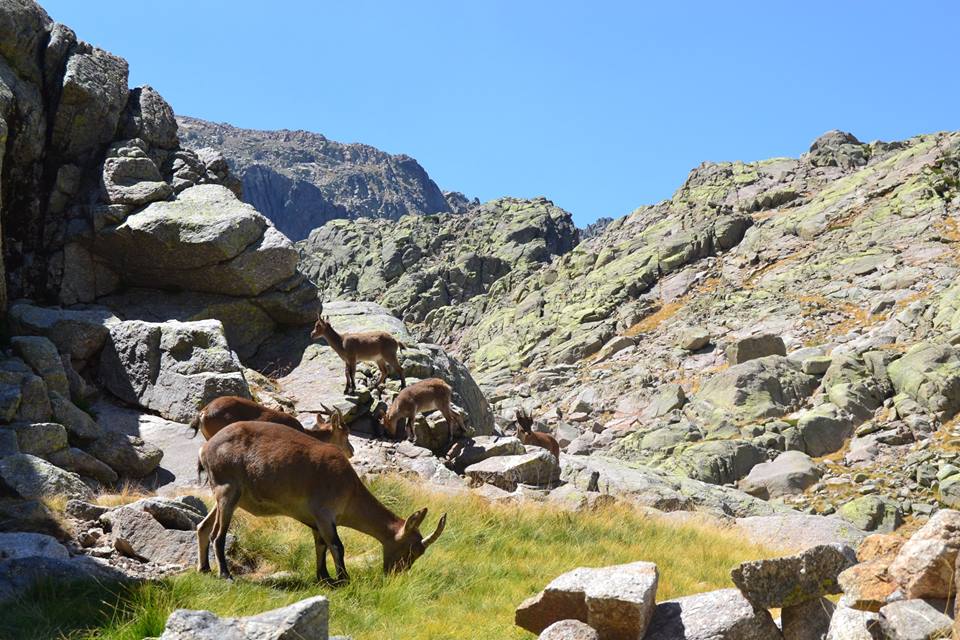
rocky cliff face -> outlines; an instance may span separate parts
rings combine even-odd
[[[242,179],[244,199],[273,221],[278,229],[293,240],[303,239],[314,229],[333,219],[358,217],[397,219],[405,215],[459,212],[469,209],[472,203],[459,193],[443,193],[414,159],[404,155],[392,155],[364,144],[345,144],[329,140],[324,135],[302,131],[257,131],[180,116],[180,136],[185,146],[192,148],[212,147],[222,151],[232,169]]]
[[[378,301],[409,322],[431,324],[431,314],[444,307],[453,307],[484,293],[511,274],[526,273],[571,250],[579,239],[569,214],[545,199],[527,200],[504,198],[479,206],[468,215],[406,216],[397,221],[381,220],[333,221],[312,232],[305,241],[298,243],[302,258],[302,269],[320,288],[325,299],[349,299]]]

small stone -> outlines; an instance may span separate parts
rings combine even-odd
[[[692,352],[697,351],[708,345],[712,335],[705,329],[701,327],[689,327],[682,334],[678,344],[683,349]]]
[[[730,365],[737,365],[747,361],[772,355],[786,356],[786,349],[781,337],[769,334],[764,334],[742,338],[728,346],[726,352],[727,359]]]
[[[539,636],[539,640],[600,640],[596,630],[581,621],[575,620],[563,620],[552,624],[545,629]]]

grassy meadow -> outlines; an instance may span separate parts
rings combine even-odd
[[[331,633],[351,636],[356,640],[499,638],[529,639],[535,637],[513,625],[514,608],[559,574],[579,566],[599,566],[639,560],[655,561],[660,569],[659,600],[732,585],[728,571],[739,562],[772,554],[731,533],[702,526],[666,524],[623,505],[582,513],[571,513],[540,505],[491,505],[478,498],[426,492],[423,487],[394,477],[375,480],[372,489],[383,502],[404,517],[423,505],[431,510],[421,530],[431,532],[441,513],[448,512],[447,529],[437,543],[405,574],[383,577],[378,542],[354,531],[341,528],[352,580],[346,587],[332,588],[316,585],[312,536],[304,526],[287,519],[258,519],[239,511],[231,531],[239,538],[232,557],[249,570],[232,584],[191,571],[156,583],[119,587],[43,585],[0,615],[0,638],[49,638],[131,640],[160,635],[168,614],[175,608],[209,609],[222,616],[251,615],[321,593],[331,599]]]

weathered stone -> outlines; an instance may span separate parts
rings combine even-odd
[[[37,556],[30,556],[0,562],[0,601],[5,603],[20,598],[32,588],[39,584],[63,583],[99,585],[113,585],[129,581],[129,577],[120,570],[113,567],[104,561],[86,556],[79,556],[66,559]]]
[[[841,572],[856,563],[856,553],[848,546],[836,544],[813,547],[793,556],[746,562],[741,564],[731,572],[733,582],[750,602],[759,608],[784,607],[796,605],[826,595],[840,593],[837,577]]]
[[[452,463],[454,469],[461,473],[468,467],[489,458],[507,455],[521,455],[526,453],[524,446],[517,438],[510,436],[478,436],[463,442],[461,446],[457,447]]]
[[[599,568],[579,568],[557,577],[539,594],[525,601],[516,610],[515,621],[517,625],[534,633],[540,633],[550,625],[561,620],[578,620],[586,623],[596,630],[600,639],[642,638],[654,612],[656,591],[658,580],[656,565],[646,562],[635,563]]]
[[[742,338],[728,346],[726,352],[726,356],[730,365],[737,365],[755,359],[773,355],[786,356],[786,350],[783,340],[778,336],[766,334]]]
[[[194,506],[189,506],[181,501],[158,497],[151,497],[139,500],[124,506],[128,508],[137,509],[149,514],[165,528],[193,532],[206,514],[205,507],[202,513]]]
[[[104,326],[108,319],[113,317],[109,311],[96,309],[84,310],[73,310],[37,307],[26,303],[15,303],[9,309],[8,316],[13,333],[20,334],[45,336],[53,342],[61,353],[69,354],[75,360],[85,360],[96,354],[102,347],[108,335],[108,329]]]
[[[737,589],[723,589],[662,602],[658,604],[644,640],[713,640],[721,638],[725,640],[781,640],[782,636],[767,610],[756,610]]]
[[[822,471],[807,454],[797,451],[786,451],[770,462],[757,464],[740,483],[740,489],[752,495],[766,499],[803,493],[805,489],[818,481],[822,475]]]
[[[826,640],[882,640],[883,636],[879,621],[879,614],[872,612],[862,611],[841,605],[837,607],[831,620]]]
[[[70,390],[66,372],[56,347],[50,340],[42,336],[16,336],[11,339],[11,343],[14,353],[24,360],[36,373],[42,377],[49,391],[58,393],[62,396],[69,397]]]
[[[595,629],[583,622],[576,620],[561,620],[550,625],[540,633],[538,640],[599,640],[599,635]]]
[[[705,329],[701,327],[692,327],[685,329],[678,344],[682,349],[693,352],[703,348],[710,342],[711,334]]]
[[[114,432],[105,432],[105,434],[87,446],[88,452],[111,467],[118,475],[129,478],[141,478],[153,472],[159,465],[164,455],[161,449],[137,436],[128,435]]]
[[[175,610],[168,619],[164,631],[159,640],[328,640],[328,599],[322,596],[315,596],[285,607],[243,618],[219,618],[211,612],[182,609]]]
[[[960,359],[954,347],[948,344],[920,343],[911,348],[904,356],[890,364],[887,369],[891,381],[897,393],[906,394],[945,421],[952,417],[960,408]]]
[[[725,484],[735,482],[747,475],[754,466],[767,459],[765,452],[752,443],[742,440],[709,440],[688,445],[676,454],[673,463],[689,477],[712,484]]]
[[[797,421],[797,429],[802,440],[805,452],[811,456],[818,457],[832,453],[842,448],[844,441],[853,434],[853,423],[848,419],[840,415],[835,405],[829,403],[816,407],[808,412],[803,413]]]
[[[839,575],[838,581],[844,594],[843,601],[845,605],[860,610],[877,612],[887,601],[888,597],[897,590],[898,585],[888,572],[892,559],[864,561],[845,570]]]
[[[927,601],[918,599],[908,599],[890,603],[880,609],[879,623],[885,638],[891,640],[937,640],[949,637],[954,620]]]
[[[87,413],[75,405],[67,398],[54,391],[49,394],[53,418],[65,427],[72,437],[81,441],[87,441],[101,437],[103,432],[94,419]]]
[[[806,358],[801,361],[801,367],[804,373],[812,375],[824,375],[829,368],[832,362],[832,358],[830,356],[820,355],[819,355]]]
[[[879,496],[868,495],[857,498],[843,504],[838,511],[838,515],[847,520],[861,530],[868,531],[890,532],[896,530],[902,523],[902,512],[899,506],[890,500]]]
[[[69,551],[53,537],[48,535],[37,533],[18,532],[14,533],[0,533],[0,562],[7,560],[28,557],[44,557],[65,560],[69,558]]]
[[[76,474],[65,471],[42,459],[28,454],[16,454],[0,459],[0,480],[20,497],[28,499],[59,495],[64,495],[88,499],[92,497],[92,491],[80,479]]]
[[[835,606],[831,601],[823,598],[809,600],[800,604],[782,608],[781,614],[781,628],[784,640],[822,640],[827,634],[835,608]]]
[[[889,569],[890,575],[897,581],[907,598],[948,598],[955,592],[953,585],[954,569],[960,548],[960,512],[943,508],[935,514],[902,547]]]
[[[48,460],[59,467],[86,477],[92,478],[105,485],[111,485],[118,481],[119,477],[116,471],[100,460],[81,449],[70,447],[53,452],[47,456]]]
[[[801,551],[815,546],[838,543],[855,547],[864,539],[866,533],[839,517],[791,513],[786,514],[764,515],[738,518],[735,522],[738,530],[752,543],[769,547],[793,551]]]
[[[20,452],[41,457],[45,457],[49,454],[68,447],[66,430],[62,425],[54,423],[34,423],[28,424],[13,425],[13,429],[16,433],[18,448]]]
[[[172,201],[153,202],[142,210],[129,216],[119,226],[103,229],[94,242],[94,252],[110,265],[115,265],[124,282],[134,286],[171,287],[237,296],[255,296],[296,275],[298,254],[291,243],[251,206],[241,202],[227,188],[216,185],[199,185],[184,190]]]
[[[687,401],[687,397],[681,386],[677,384],[668,384],[660,387],[648,406],[644,410],[643,417],[647,419],[654,419],[666,415],[675,410],[683,407]]]
[[[200,408],[215,398],[224,395],[251,397],[240,364],[227,345],[221,322],[214,320],[155,323],[139,321],[114,322],[110,327],[110,338],[101,358],[100,373],[108,389],[123,401],[157,411],[165,417],[180,422],[189,423]]]
[[[500,456],[487,459],[465,468],[465,476],[475,483],[487,483],[512,492],[520,483],[536,486],[549,486],[559,480],[560,470],[557,460],[547,450],[538,450],[534,452],[517,455]]]
[[[104,506],[91,503],[76,499],[71,499],[66,502],[65,510],[68,515],[81,520],[92,521],[97,520],[110,509]]]
[[[693,398],[693,406],[699,414],[713,422],[749,422],[764,418],[779,417],[799,408],[800,404],[817,386],[816,378],[803,373],[799,365],[783,356],[768,356],[736,365],[709,378]]]
[[[110,533],[116,549],[121,553],[130,557],[165,564],[178,564],[184,566],[190,566],[196,563],[198,555],[196,532],[164,528],[151,514],[136,508],[118,507],[101,516],[100,520],[110,527]]]

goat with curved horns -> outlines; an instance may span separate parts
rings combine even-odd
[[[553,436],[541,432],[533,431],[533,417],[522,408],[517,410],[516,415],[517,430],[516,431],[517,438],[525,445],[536,446],[546,449],[559,461],[560,457],[560,449],[559,444]]]
[[[323,338],[345,363],[346,386],[344,390],[345,394],[356,393],[355,377],[357,361],[375,362],[380,370],[380,380],[376,383],[378,387],[385,383],[390,367],[394,368],[399,374],[402,388],[406,387],[403,369],[397,357],[398,350],[407,347],[386,331],[375,331],[339,334],[325,317],[318,311],[316,323],[311,334],[312,341]]]
[[[301,522],[313,531],[317,561],[317,579],[331,583],[326,564],[326,551],[331,550],[336,568],[336,584],[349,580],[344,561],[344,548],[336,529],[341,525],[360,531],[377,539],[383,545],[383,567],[386,574],[408,569],[441,534],[445,526],[446,514],[441,517],[434,532],[424,538],[418,529],[427,515],[427,509],[418,510],[405,520],[392,513],[369,491],[341,451],[290,428],[261,422],[238,422],[226,427],[202,446],[198,465],[207,472],[217,505],[198,527],[198,568],[202,573],[210,569],[208,551],[212,533],[220,577],[231,579],[225,555],[226,534],[236,507],[258,516],[285,515]]]
[[[198,431],[208,440],[225,427],[238,421],[256,421],[284,425],[305,433],[320,441],[335,445],[344,451],[349,458],[355,453],[349,439],[350,431],[342,413],[337,409],[332,410],[321,404],[328,418],[328,422],[319,424],[315,429],[307,429],[292,415],[265,407],[251,400],[236,396],[223,396],[210,402],[198,412],[197,416],[191,423],[195,437]]]

